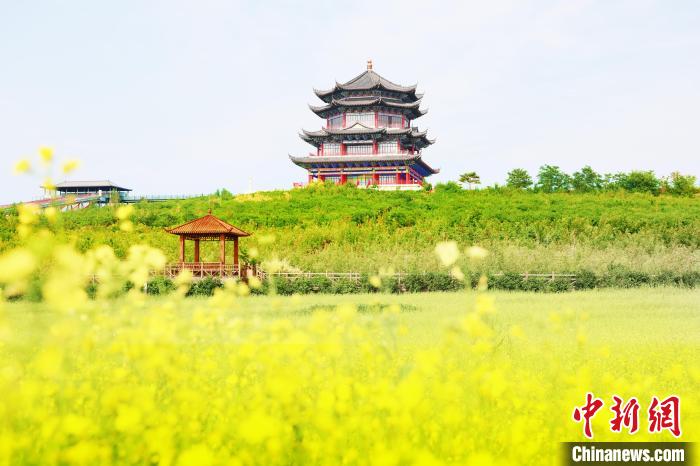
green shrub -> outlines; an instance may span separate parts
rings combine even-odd
[[[187,296],[212,296],[216,288],[223,288],[223,282],[217,278],[207,277],[200,280],[195,281],[191,284],[190,288],[187,293]]]
[[[167,294],[171,292],[177,288],[171,279],[163,276],[158,276],[153,278],[147,283],[146,288],[148,295],[162,295]]]
[[[574,288],[579,290],[588,289],[594,289],[597,285],[597,279],[596,274],[588,270],[581,270],[576,273],[575,278],[574,284]]]

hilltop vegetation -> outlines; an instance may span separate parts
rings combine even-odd
[[[248,260],[259,261],[275,257],[286,261],[289,267],[309,271],[355,271],[373,273],[388,267],[405,272],[438,270],[439,266],[433,250],[438,241],[455,240],[463,246],[480,245],[492,252],[479,266],[489,272],[560,272],[590,270],[598,273],[617,268],[653,273],[661,271],[697,271],[700,260],[700,203],[694,198],[619,192],[589,193],[542,193],[492,189],[469,191],[442,186],[434,192],[385,192],[319,185],[311,188],[233,196],[224,191],[208,197],[159,203],[142,203],[135,205],[132,231],[121,231],[112,207],[94,207],[62,215],[53,229],[84,251],[101,244],[108,244],[122,257],[131,244],[144,243],[162,248],[171,261],[177,258],[177,240],[165,232],[163,228],[192,220],[208,211],[252,233],[241,242],[243,256]],[[7,249],[17,241],[13,234],[17,221],[16,215],[10,214],[0,219],[0,248]],[[203,247],[203,260],[214,260],[218,251],[216,245],[208,244]],[[471,265],[464,259],[462,266],[467,268]]]

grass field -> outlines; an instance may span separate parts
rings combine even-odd
[[[484,272],[574,272],[584,269],[603,274],[612,266],[647,273],[700,271],[700,204],[697,199],[624,192],[591,193],[539,193],[491,190],[446,192],[389,192],[320,186],[313,189],[267,192],[234,196],[212,196],[169,202],[136,204],[132,218],[133,228],[121,229],[114,208],[91,208],[62,215],[53,223],[43,220],[43,225],[54,230],[62,240],[73,242],[82,253],[101,245],[110,245],[119,257],[125,257],[131,244],[146,244],[160,248],[172,262],[178,257],[178,240],[163,229],[205,215],[210,208],[212,213],[254,234],[240,242],[244,260],[264,260],[279,257],[293,267],[306,271],[348,271],[376,273],[382,266],[405,272],[435,271],[440,268],[433,251],[438,241],[455,240],[463,247],[479,245],[492,252],[482,265]],[[14,233],[20,218],[11,214],[0,217],[0,252],[22,243]],[[219,257],[216,243],[202,244],[202,260],[213,260]],[[465,261],[460,266],[466,268],[470,265]]]
[[[673,288],[592,291],[554,294],[487,292],[432,294],[277,297],[240,297],[241,288],[230,287],[209,299],[148,298],[136,293],[117,301],[91,301],[75,312],[59,312],[45,304],[5,303],[0,313],[0,464],[167,464],[204,466],[214,464],[473,464],[558,464],[559,442],[583,439],[582,426],[572,421],[571,413],[590,390],[607,403],[593,420],[595,440],[673,439],[669,433],[647,434],[646,409],[651,396],[681,396],[683,441],[700,439],[700,292]],[[640,399],[640,432],[634,435],[609,432],[611,394]]]

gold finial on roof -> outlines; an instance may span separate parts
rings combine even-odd
[[[368,60],[367,61],[367,69],[368,71],[373,69],[373,63],[371,59],[370,59]]]
[[[208,214],[211,215],[212,213],[212,211],[210,207],[208,210]]]

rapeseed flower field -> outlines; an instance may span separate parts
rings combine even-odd
[[[276,464],[486,465],[559,464],[559,442],[583,439],[581,425],[570,420],[573,407],[581,405],[588,390],[608,401],[613,394],[642,399],[674,393],[682,397],[683,440],[694,440],[699,427],[698,398],[700,391],[698,291],[671,289],[589,292],[556,295],[477,292],[393,296],[382,295],[290,297],[248,296],[244,285],[231,284],[208,299],[148,297],[134,289],[124,298],[85,300],[77,293],[68,293],[76,303],[4,303],[0,316],[0,464],[155,464],[159,465]],[[644,427],[636,435],[609,432],[610,412],[601,412],[592,420],[596,440],[672,440],[670,433],[648,434]]]

